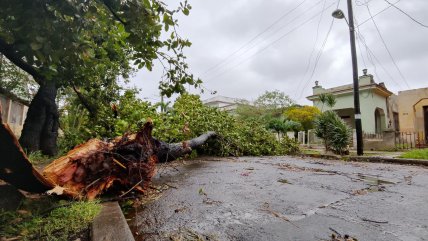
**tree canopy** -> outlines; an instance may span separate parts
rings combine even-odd
[[[181,93],[185,91],[184,84],[198,86],[201,82],[188,73],[183,49],[192,45],[189,41],[180,37],[176,30],[178,22],[175,18],[177,13],[188,15],[191,8],[186,1],[180,3],[177,9],[168,9],[163,2],[156,0],[99,0],[91,1],[83,0],[63,1],[41,0],[5,0],[0,2],[0,52],[12,63],[33,77],[40,87],[31,104],[20,140],[22,146],[31,151],[40,149],[50,154],[54,153],[56,141],[59,115],[55,100],[58,90],[63,90],[68,93],[67,88],[73,90],[82,104],[89,112],[90,116],[96,116],[100,109],[100,105],[109,106],[115,99],[120,91],[117,80],[120,75],[126,79],[138,68],[145,68],[151,70],[155,60],[159,60],[164,69],[164,76],[160,82],[159,87],[163,95],[170,96],[174,93]]]
[[[297,107],[292,107],[288,109],[284,112],[284,114],[287,119],[301,123],[302,126],[304,130],[308,130],[312,128],[313,128],[315,119],[321,113],[319,109],[317,107],[309,106],[305,106],[301,107],[295,106]]]
[[[254,102],[255,106],[262,107],[266,109],[283,109],[290,106],[294,104],[294,101],[287,95],[283,92],[280,92],[279,90],[276,90],[272,91],[267,91],[263,94],[258,97]]]
[[[83,85],[89,82],[108,81],[115,78],[120,74],[127,77],[134,66],[151,70],[154,59],[159,59],[164,62],[166,80],[159,85],[165,95],[170,95],[174,92],[184,91],[182,84],[197,84],[193,77],[186,73],[187,66],[184,61],[183,48],[191,45],[189,41],[181,38],[174,30],[177,23],[173,15],[180,11],[185,14],[189,14],[190,7],[185,1],[177,10],[168,10],[163,2],[152,0],[138,0],[122,1],[116,0],[78,1],[20,0],[4,0],[0,4],[0,51],[10,60],[19,67],[33,76],[37,82],[54,81],[57,86]],[[173,29],[166,40],[161,39],[162,30],[168,31]],[[169,51],[162,52],[162,47]]]

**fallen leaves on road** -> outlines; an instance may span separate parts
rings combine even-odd
[[[213,235],[208,235],[199,233],[191,229],[186,228],[182,229],[180,228],[178,231],[172,234],[170,234],[169,239],[172,241],[212,241],[219,240]]]
[[[207,195],[204,190],[205,189],[201,188],[198,190],[199,195],[202,195],[207,196]]]
[[[333,232],[331,235],[331,239],[328,241],[359,241],[355,238],[350,236],[351,235],[345,234],[343,236],[338,232],[334,229],[330,227],[329,229]]]
[[[300,229],[300,227],[298,226],[286,217],[286,216],[271,209],[269,203],[265,202],[262,206],[262,209],[260,210],[267,212],[271,214],[275,217],[279,218],[287,222],[288,222],[294,226]]]
[[[277,181],[284,184],[292,184],[286,179],[280,179],[278,180]]]
[[[353,190],[352,192],[352,195],[364,195],[368,194],[368,190],[366,189],[361,189],[357,190]]]
[[[252,173],[250,172],[244,172],[239,175],[243,176],[248,176]]]

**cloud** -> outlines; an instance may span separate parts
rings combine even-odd
[[[302,104],[309,104],[305,97],[311,94],[314,81],[319,80],[324,87],[332,87],[352,82],[351,60],[349,42],[349,32],[345,22],[340,20],[335,21],[316,68],[314,69],[315,60],[328,31],[332,19],[331,12],[335,9],[337,0],[325,0],[325,6],[333,5],[324,11],[323,15],[315,15],[322,10],[324,0],[314,1],[277,0],[273,1],[255,0],[211,0],[197,1],[189,1],[193,8],[190,15],[179,17],[181,35],[190,39],[193,44],[186,52],[191,71],[203,78],[205,87],[210,90],[217,90],[218,94],[252,100],[267,90],[281,90]],[[420,26],[396,9],[392,7],[377,15],[376,14],[389,6],[385,1],[368,1],[370,10],[385,42],[405,79],[401,77],[384,46],[372,21],[367,21],[356,29],[364,36],[367,45],[376,57],[368,55],[365,46],[358,42],[357,53],[360,73],[363,68],[368,68],[370,73],[374,74],[377,82],[383,81],[394,93],[407,88],[406,81],[411,88],[428,87],[426,64],[428,60],[428,29]],[[152,74],[142,70],[137,74],[132,83],[143,88],[142,95],[150,100],[160,99],[157,84],[161,77],[161,70],[157,64]],[[400,1],[396,5],[423,23],[428,24],[428,1],[417,0],[413,1]],[[363,4],[367,0],[354,1],[354,14],[358,24],[371,17]],[[270,29],[232,56],[232,54],[255,36],[261,33],[271,25]],[[339,7],[347,14],[345,1],[341,1]],[[177,1],[169,0],[165,1],[176,7]],[[206,98],[211,97],[207,90],[201,97]],[[279,17],[285,15],[277,24],[272,25]],[[300,7],[286,15],[290,11],[301,3]],[[310,60],[308,74],[306,71]],[[315,45],[317,31],[318,39]],[[313,70],[315,74],[310,78]]]

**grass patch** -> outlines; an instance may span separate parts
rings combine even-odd
[[[0,236],[7,238],[18,238],[18,240],[67,240],[74,235],[87,229],[95,217],[101,210],[101,205],[97,202],[86,202],[82,201],[76,202],[71,202],[61,201],[56,203],[57,207],[49,211],[46,211],[46,206],[43,212],[37,203],[35,206],[33,201],[26,209],[21,209],[15,212],[1,210],[0,215]]]
[[[404,153],[400,156],[401,158],[418,159],[424,159],[428,160],[428,149],[416,149],[418,150],[414,150]]]
[[[322,153],[319,151],[307,149],[304,149],[300,151],[302,152],[300,153],[305,154],[314,154],[319,155]]]
[[[42,151],[37,151],[29,154],[28,157],[29,161],[34,165],[39,166],[43,166],[48,164],[51,162],[52,158],[46,155],[44,155],[40,152]]]

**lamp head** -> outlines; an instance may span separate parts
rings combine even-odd
[[[334,12],[333,10],[332,16],[335,18],[339,19],[343,19],[345,16],[342,10],[338,9],[337,8]]]

